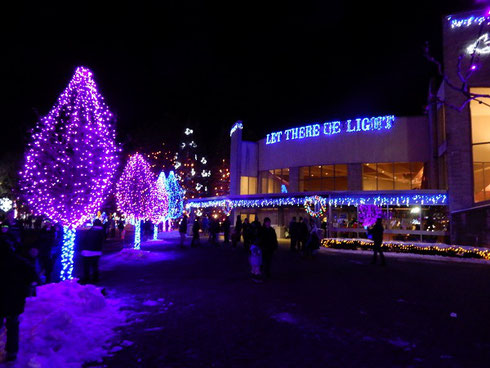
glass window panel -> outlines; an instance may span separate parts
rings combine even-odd
[[[475,145],[475,143],[483,143],[490,142],[490,131],[489,127],[490,117],[490,109],[486,104],[482,104],[477,101],[471,101],[470,105],[473,149],[473,165],[474,187],[474,198],[475,202],[490,200],[489,193],[489,180],[488,175],[489,173],[487,168],[490,164],[490,144],[479,144]],[[486,95],[490,94],[490,88],[471,88],[470,92],[474,93]],[[490,103],[490,98],[479,98],[482,102]]]
[[[347,165],[342,164],[340,165],[335,165],[334,167],[335,183],[335,190],[347,190],[347,180],[348,172]]]
[[[324,178],[333,178],[335,174],[334,169],[334,165],[323,165],[321,168],[321,177]]]
[[[394,163],[394,182],[395,186],[394,189],[399,190],[407,190],[411,189],[412,176],[411,173],[410,163]]]
[[[474,187],[474,194],[475,202],[484,201],[485,199],[485,193],[484,170],[484,164],[482,163],[474,162],[473,165]]]
[[[377,186],[378,190],[393,190],[394,188],[394,184],[393,179],[394,175],[393,170],[393,164],[391,163],[381,163],[377,164]]]
[[[376,164],[368,163],[369,164],[364,164],[362,165],[363,177],[363,190],[375,190],[377,189],[376,178]]]
[[[487,105],[479,103],[478,101],[472,100],[470,103],[471,118],[472,134],[472,143],[490,142],[490,131],[489,127],[490,113],[490,109]],[[490,95],[490,88],[471,88],[471,93],[483,94]],[[480,98],[479,100],[484,101],[482,102],[490,103],[490,98]]]
[[[424,175],[424,164],[420,162],[412,162],[411,165],[411,169],[412,181],[411,185],[412,189],[421,189]]]
[[[311,166],[310,169],[310,178],[320,178],[321,176],[321,166]]]
[[[240,194],[244,195],[249,194],[248,179],[249,178],[245,176],[241,176],[240,181]]]
[[[286,169],[282,169],[282,176],[283,182],[287,187],[289,184],[289,168],[284,168]]]
[[[347,176],[341,176],[339,177],[335,177],[335,190],[347,190],[348,188],[348,181]]]
[[[249,177],[248,186],[248,194],[257,194],[257,177]]]
[[[330,177],[326,177],[322,178],[322,188],[321,190],[327,191],[331,191],[335,190],[335,178],[333,175]]]
[[[300,179],[303,180],[309,177],[309,167],[301,167],[300,170]]]
[[[274,183],[272,177],[269,177],[268,184],[267,193],[274,193]]]
[[[310,179],[308,182],[309,186],[309,190],[307,191],[322,191],[322,179],[320,178],[313,178],[315,179]]]

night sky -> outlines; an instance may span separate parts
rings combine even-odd
[[[127,152],[142,147],[157,147],[164,141],[170,144],[177,143],[185,126],[193,126],[198,134],[197,141],[210,153],[218,150],[225,158],[228,153],[227,138],[230,127],[237,118],[244,121],[246,139],[261,139],[269,132],[313,121],[383,114],[414,115],[423,113],[429,80],[434,74],[433,67],[423,58],[423,47],[426,40],[432,43],[435,55],[440,54],[442,15],[483,7],[473,1],[424,1],[401,2],[394,2],[381,8],[374,8],[372,2],[348,2],[333,5],[324,0],[308,4],[298,1],[256,6],[249,2],[230,2],[226,5],[212,5],[197,1],[163,1],[157,6],[144,8],[143,2],[119,3],[111,8],[81,2],[79,8],[61,8],[44,3],[10,10],[3,32],[2,83],[1,116],[0,155],[10,151],[22,155],[28,132],[39,116],[47,113],[69,81],[77,65],[85,65],[93,70],[101,93],[116,116],[119,139]]]

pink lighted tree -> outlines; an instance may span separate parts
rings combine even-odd
[[[130,157],[118,182],[116,188],[116,197],[119,210],[128,217],[132,217],[135,221],[135,234],[134,249],[140,249],[141,239],[141,220],[151,219],[158,198],[159,198],[157,185],[154,173],[152,173],[150,165],[141,154],[137,153]]]
[[[29,206],[36,214],[45,216],[63,226],[62,267],[60,276],[62,280],[72,279],[75,233],[76,229],[91,217],[101,206],[107,195],[118,164],[117,154],[119,150],[115,140],[115,131],[112,122],[113,116],[105,104],[102,96],[98,93],[92,72],[84,67],[78,67],[72,79],[48,115],[40,119],[32,133],[32,138],[25,155],[24,167],[20,173],[21,177],[20,186]]]

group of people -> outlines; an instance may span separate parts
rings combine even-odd
[[[302,252],[304,256],[311,257],[314,251],[315,250],[320,248],[320,239],[319,230],[317,226],[315,221],[311,219],[309,224],[301,217],[299,217],[299,223],[294,216],[289,224],[290,248],[291,252]]]
[[[4,324],[7,330],[6,357],[7,361],[15,361],[19,347],[19,316],[24,312],[26,297],[35,296],[35,286],[59,280],[54,277],[55,266],[61,255],[62,227],[47,222],[36,228],[30,228],[24,229],[23,223],[12,218],[2,220],[0,236],[0,329]],[[80,280],[81,283],[97,282],[99,278],[98,263],[100,257],[105,236],[105,231],[101,221],[96,219],[89,230],[77,232],[77,243],[83,266],[83,276]]]

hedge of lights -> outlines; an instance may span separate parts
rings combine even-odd
[[[490,260],[490,249],[468,248],[464,248],[460,246],[454,246],[442,247],[428,243],[427,246],[421,246],[420,243],[408,243],[388,242],[390,241],[382,243],[382,250],[387,252],[406,253],[429,255],[434,255],[465,258],[473,258]],[[326,248],[338,249],[363,250],[372,250],[374,241],[366,239],[348,239],[326,238],[322,240],[322,246]]]

